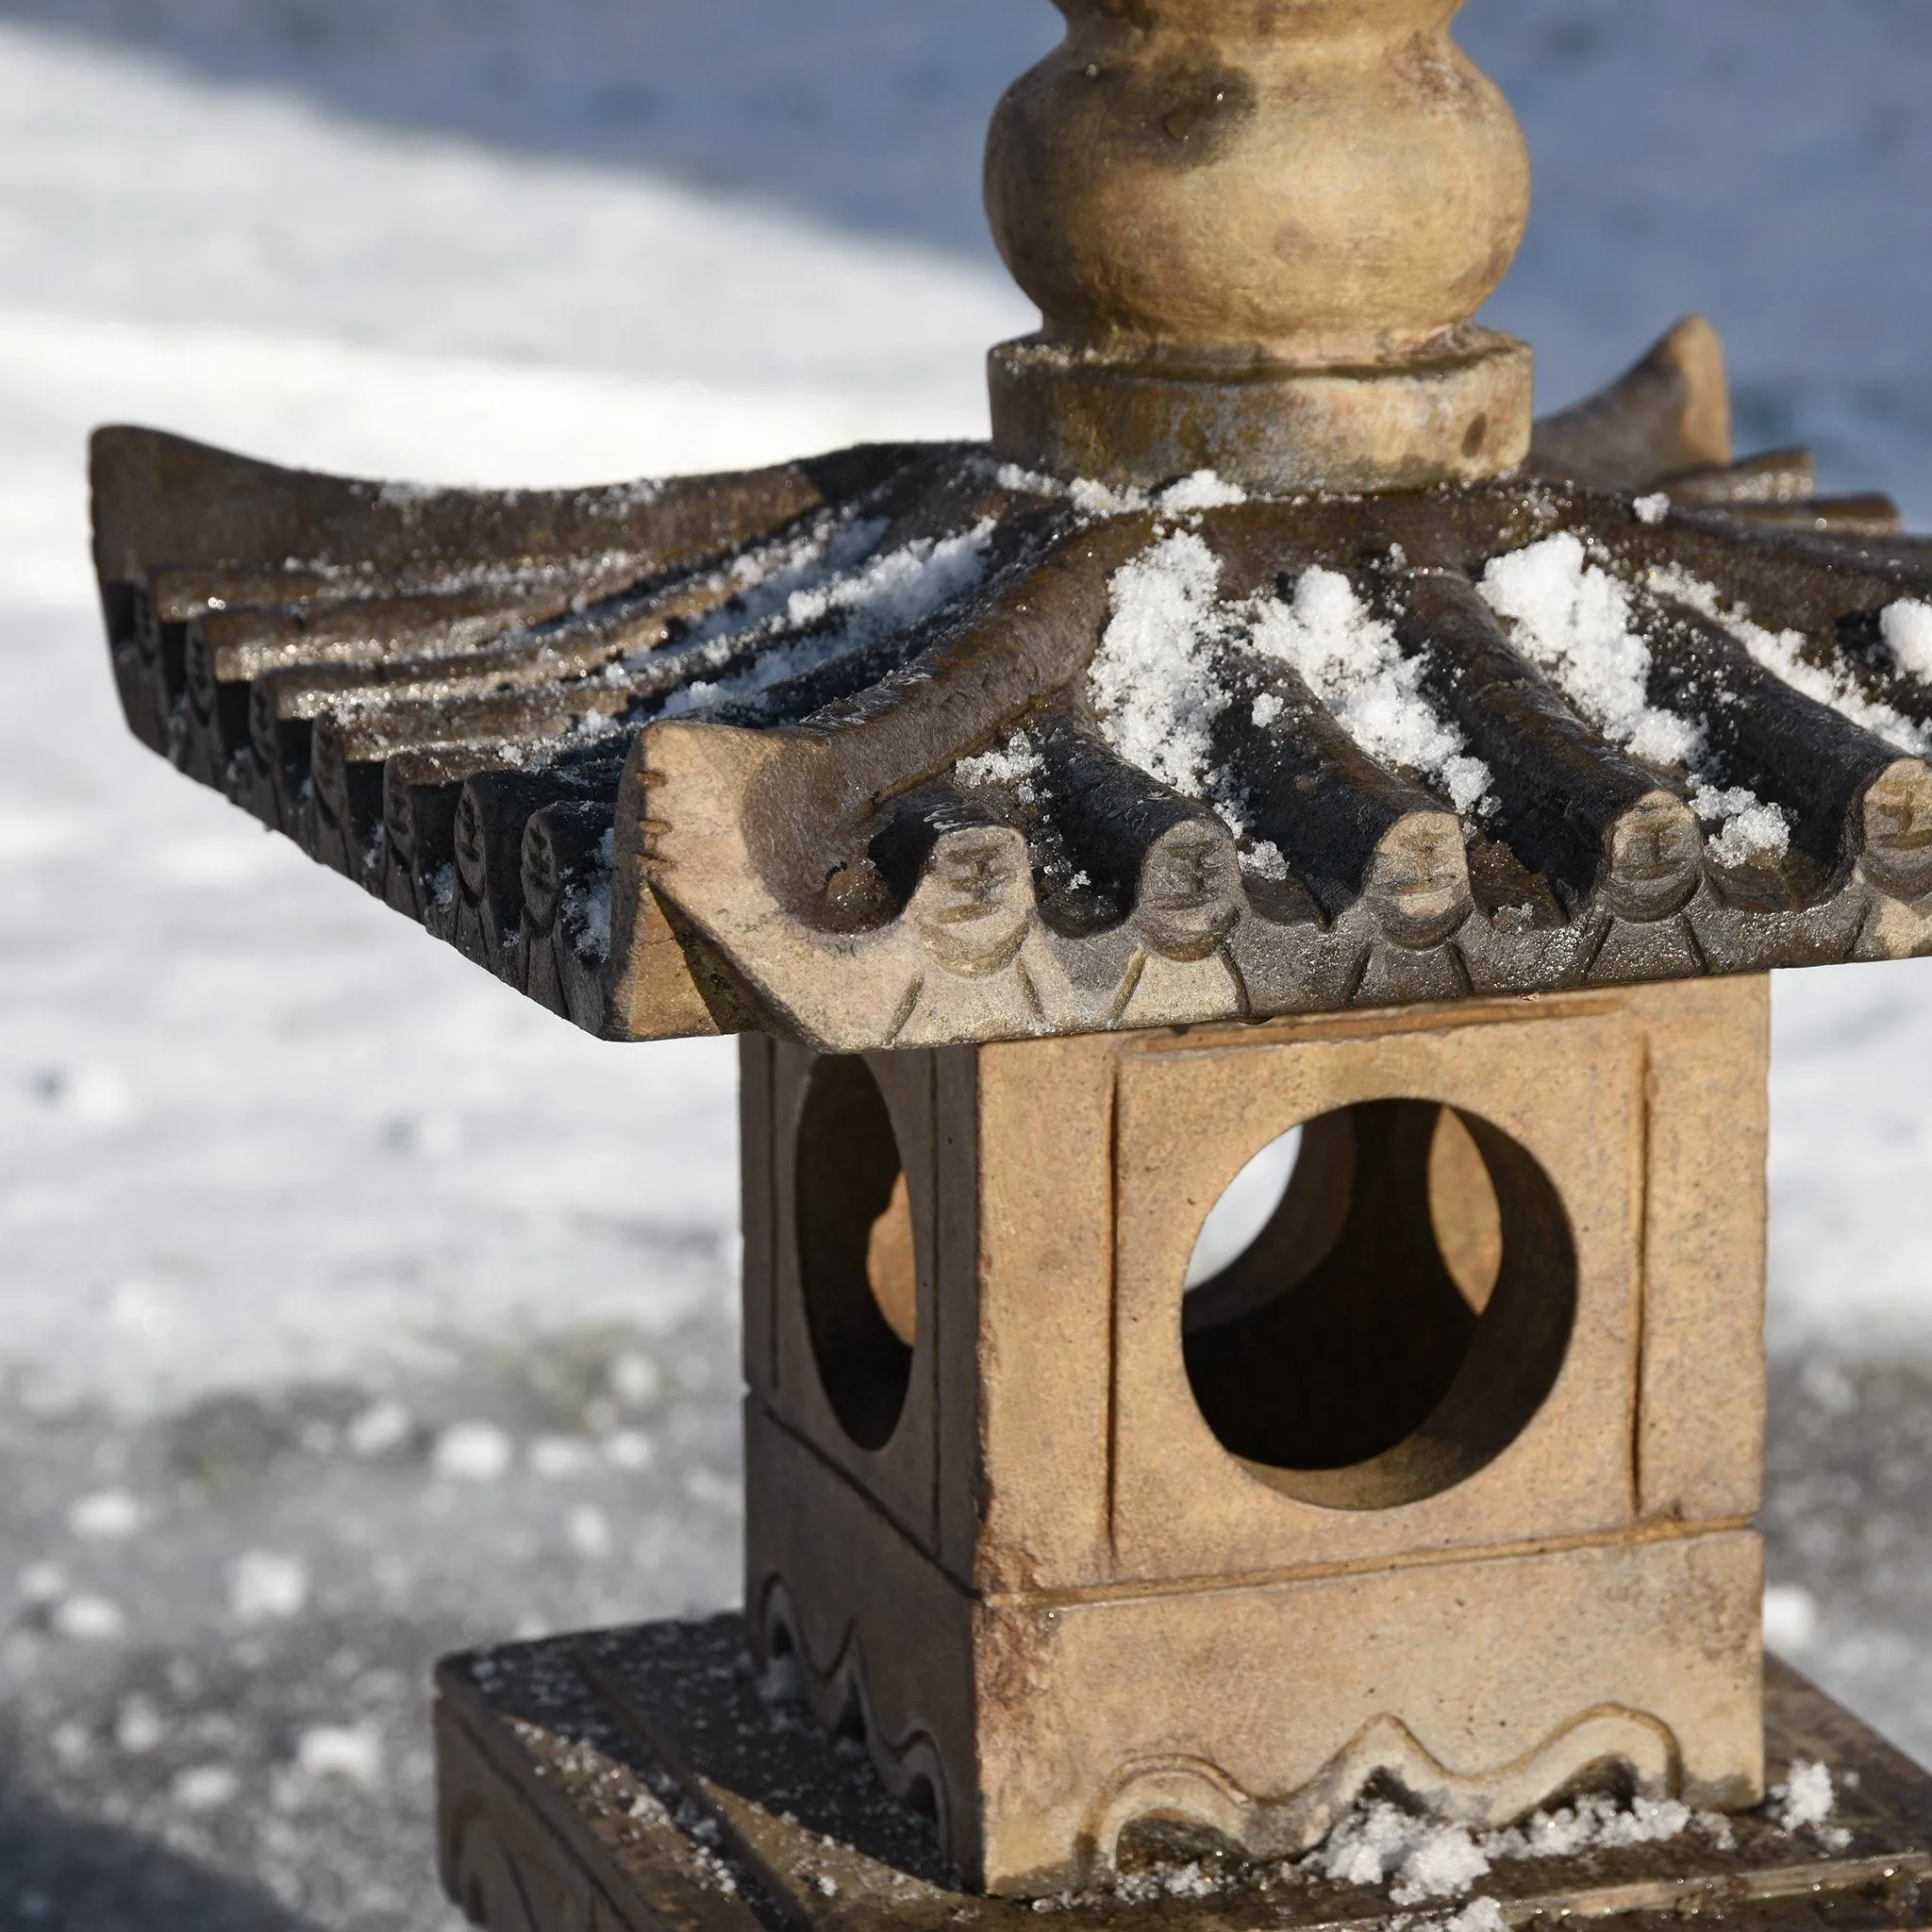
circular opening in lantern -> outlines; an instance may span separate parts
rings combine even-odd
[[[820,1380],[838,1421],[857,1446],[878,1450],[891,1439],[905,1407],[916,1335],[917,1273],[909,1198],[900,1154],[883,1094],[862,1058],[840,1056],[820,1061],[809,1077],[798,1126],[795,1167],[795,1213],[800,1277],[807,1322]]]
[[[1426,1100],[1363,1102],[1309,1121],[1257,1153],[1218,1200],[1198,1235],[1182,1301],[1182,1345],[1189,1380],[1202,1415],[1222,1445],[1288,1493],[1330,1507],[1376,1509],[1414,1502],[1454,1487],[1493,1459],[1526,1428],[1554,1386],[1575,1321],[1574,1243],[1557,1192],[1531,1154],[1498,1128],[1472,1114]]]

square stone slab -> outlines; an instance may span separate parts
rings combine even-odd
[[[1222,1869],[1174,1890],[1157,1864],[1129,1891],[1047,1901],[984,1898],[955,1889],[928,1822],[886,1795],[858,1741],[825,1737],[798,1706],[762,1695],[737,1615],[555,1638],[451,1657],[439,1670],[440,1857],[445,1889],[489,1932],[749,1932],[790,1925],[818,1932],[891,1932],[897,1927],[1015,1932],[1049,1914],[1076,1932],[1096,1926],[1238,1932],[1388,1932],[1454,1916],[1458,1902],[1398,1910],[1385,1890],[1307,1877],[1271,1865]],[[1498,1903],[1511,1929],[1574,1917],[1648,1928],[1696,1916],[1741,1932],[1801,1927],[1894,1932],[1932,1925],[1932,1777],[1784,1664],[1766,1660],[1766,1759],[1776,1774],[1797,1758],[1826,1762],[1839,1793],[1834,1834],[1788,1833],[1755,1813],[1735,1818],[1730,1850],[1694,1828],[1665,1843],[1593,1851],[1567,1858],[1499,1861],[1477,1890]]]

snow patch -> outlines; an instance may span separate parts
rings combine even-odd
[[[233,1802],[241,1791],[241,1780],[235,1770],[227,1765],[211,1763],[186,1768],[176,1774],[170,1786],[171,1800],[182,1810],[197,1813],[217,1809]]]
[[[715,588],[730,585],[730,594],[670,641],[632,652],[606,675],[663,667],[668,662],[688,678],[704,670],[722,668],[761,630],[778,634],[823,614],[823,599],[828,587],[864,566],[890,527],[887,518],[852,515],[839,521],[821,521],[808,530],[748,551],[712,579]]]
[[[1009,462],[1000,466],[994,474],[998,486],[1013,492],[1064,497],[1085,517],[1107,518],[1154,509],[1171,516],[1187,516],[1216,508],[1239,507],[1251,501],[1248,491],[1208,468],[1200,469],[1154,492],[1132,486],[1114,486],[1093,478],[1062,479]]]
[[[1782,808],[1760,801],[1748,788],[1737,787],[1720,790],[1699,779],[1693,786],[1690,803],[1703,825],[1717,828],[1716,836],[1707,839],[1707,850],[1721,866],[1740,866],[1762,859],[1780,860],[1789,851],[1790,829],[1790,819]]]
[[[584,1503],[572,1507],[567,1517],[565,1526],[566,1539],[574,1552],[583,1560],[596,1562],[608,1558],[614,1544],[612,1528],[607,1512],[595,1504]]]
[[[1901,672],[1921,682],[1932,682],[1932,605],[1915,600],[1903,600],[1886,608],[1880,618],[1881,634]]]
[[[1637,1796],[1626,1806],[1605,1794],[1590,1794],[1554,1811],[1539,1810],[1521,1824],[1486,1835],[1480,1842],[1491,1857],[1533,1859],[1570,1857],[1587,1851],[1670,1841],[1678,1837],[1699,1818],[1678,1801]]]
[[[1435,712],[1420,691],[1424,663],[1402,656],[1391,627],[1367,610],[1345,575],[1318,566],[1303,574],[1288,601],[1265,594],[1237,606],[1219,599],[1220,562],[1200,536],[1185,530],[1166,537],[1117,571],[1110,585],[1112,614],[1090,673],[1089,688],[1107,740],[1125,760],[1191,796],[1208,799],[1239,834],[1243,832],[1241,803],[1213,764],[1211,728],[1231,699],[1214,671],[1223,650],[1275,659],[1295,671],[1370,757],[1420,773],[1441,787],[1460,812],[1479,808],[1491,777],[1484,763],[1467,755],[1460,736]],[[1252,718],[1263,729],[1281,714],[1281,699],[1264,692],[1253,702]]]
[[[1367,609],[1345,575],[1318,566],[1302,575],[1289,602],[1270,598],[1261,605],[1252,636],[1254,648],[1294,668],[1361,749],[1379,761],[1411,770],[1436,781],[1460,813],[1475,812],[1489,792],[1492,777],[1484,762],[1467,754],[1462,736],[1435,711],[1420,690],[1425,663],[1400,652],[1392,627]]]
[[[600,843],[598,869],[586,880],[566,887],[559,910],[568,940],[581,958],[604,964],[609,958],[613,911],[613,878],[612,858]],[[614,835],[607,832],[604,841],[614,848]]]
[[[1671,508],[1672,500],[1667,492],[1659,491],[1640,497],[1633,503],[1633,511],[1639,522],[1648,526],[1657,526],[1665,521]]]
[[[1623,584],[1590,560],[1578,537],[1562,533],[1490,561],[1478,589],[1488,605],[1512,626],[1516,641],[1598,730],[1638,758],[1661,765],[1691,765],[1702,751],[1702,733],[1691,722],[1650,705],[1647,689],[1652,663],[1650,650],[1635,630],[1630,593]]]
[[[405,1445],[410,1438],[413,1424],[408,1411],[399,1402],[384,1399],[369,1405],[351,1419],[346,1429],[346,1441],[351,1453],[359,1457],[374,1458],[387,1455]]]
[[[693,625],[690,634],[693,641],[708,641],[752,628],[775,617],[789,615],[795,599],[809,600],[831,580],[861,564],[890,526],[882,517],[851,517],[831,527],[823,525],[746,553],[733,560],[727,575],[736,587],[732,600]]]
[[[1821,1761],[1801,1759],[1792,1761],[1786,1782],[1772,1789],[1772,1818],[1787,1833],[1824,1826],[1831,1815],[1837,1799],[1830,1769]]]
[[[1151,500],[1147,492],[1132,486],[1118,489],[1093,478],[1063,479],[1009,462],[995,471],[995,480],[1001,488],[1016,492],[1065,498],[1081,516],[1096,520],[1136,513],[1149,508]]]
[[[1250,500],[1247,491],[1239,485],[1223,478],[1211,468],[1197,471],[1162,490],[1155,499],[1158,508],[1169,514],[1189,514],[1223,508],[1240,507]]]
[[[309,1574],[307,1566],[298,1557],[267,1550],[249,1550],[229,1567],[227,1585],[228,1607],[237,1621],[248,1625],[285,1621],[299,1615],[309,1598]]]
[[[1651,588],[1688,606],[1742,645],[1757,663],[1803,694],[1910,755],[1924,754],[1932,743],[1932,735],[1887,705],[1869,698],[1858,690],[1849,671],[1835,672],[1805,659],[1805,635],[1793,629],[1772,633],[1727,602],[1713,586],[1676,566],[1653,569],[1648,579]]]
[[[1027,734],[1016,733],[996,748],[957,761],[954,777],[966,786],[994,785],[1011,788],[1023,802],[1031,802],[1036,795],[1036,782],[1043,771],[1043,759]]]
[[[128,1756],[144,1756],[156,1748],[166,1735],[166,1724],[150,1698],[137,1692],[125,1699],[117,1712],[113,1732],[114,1743],[120,1751]]]
[[[1343,1884],[1377,1886],[1393,1881],[1390,1896],[1398,1905],[1415,1905],[1428,1898],[1456,1896],[1490,1872],[1490,1861],[1466,1827],[1422,1817],[1383,1799],[1356,1807],[1305,1861],[1307,1868]]]
[[[1518,1825],[1478,1834],[1464,1826],[1423,1816],[1381,1798],[1359,1802],[1302,1862],[1302,1869],[1347,1884],[1389,1887],[1391,1902],[1404,1907],[1463,1894],[1499,1861],[1569,1857],[1589,1851],[1669,1841],[1694,1825],[1721,1847],[1730,1841],[1729,1823],[1717,1814],[1697,1814],[1677,1801],[1637,1797],[1625,1805],[1606,1794],[1591,1794],[1564,1807],[1538,1811]],[[1469,1922],[1474,1932],[1491,1924],[1488,1913]],[[1492,1902],[1476,1900],[1470,1909]],[[1466,1913],[1449,1923],[1459,1925]]]
[[[1116,517],[1144,510],[1148,506],[1148,499],[1144,491],[1131,487],[1117,489],[1095,479],[1078,477],[1067,487],[1067,493],[1074,508],[1083,515],[1095,518]]]
[[[1163,539],[1116,571],[1110,583],[1111,614],[1089,674],[1089,687],[1106,741],[1128,762],[1184,793],[1200,798],[1210,791],[1211,725],[1229,701],[1212,680],[1211,650],[1231,638],[1239,624],[1234,612],[1217,598],[1221,563],[1200,536],[1182,531]]]
[[[547,1480],[567,1480],[582,1476],[596,1466],[598,1458],[595,1447],[583,1438],[559,1435],[542,1435],[535,1438],[528,1446],[527,1458],[532,1474]]]
[[[1457,1896],[1491,1870],[1489,1860],[1464,1829],[1445,1825],[1435,1829],[1411,1849],[1402,1861],[1391,1897],[1397,1905],[1412,1905],[1430,1898]]]
[[[1044,473],[1030,471],[1018,463],[1009,461],[998,466],[994,473],[994,479],[999,488],[1017,493],[1057,496],[1064,493],[1067,486],[1062,480]]]
[[[1258,841],[1254,843],[1247,856],[1249,869],[1258,876],[1274,881],[1285,881],[1291,874],[1284,856],[1274,841]]]
[[[102,1594],[80,1592],[60,1599],[53,1607],[49,1623],[55,1633],[72,1641],[83,1642],[103,1642],[115,1641],[125,1632],[125,1618],[118,1605]]]
[[[454,1424],[442,1432],[437,1441],[432,1459],[435,1472],[443,1477],[469,1482],[493,1482],[508,1473],[514,1459],[514,1446],[508,1433],[491,1422],[471,1421]]]
[[[1192,1860],[1180,1864],[1166,1863],[1114,1874],[1104,1889],[1084,1892],[1043,1896],[1030,1902],[1034,1912],[1048,1913],[1099,1903],[1145,1905],[1170,1898],[1202,1900],[1229,1890],[1231,1876]]]
[[[848,649],[918,623],[934,610],[973,588],[982,577],[995,521],[986,517],[969,530],[941,539],[920,538],[871,560],[856,573],[813,591],[794,592],[787,603],[787,621],[801,625],[841,612],[845,619],[839,640]]]
[[[1797,1584],[1768,1585],[1763,1593],[1763,1636],[1767,1646],[1781,1654],[1796,1654],[1807,1650],[1816,1639],[1821,1622],[1819,1604],[1810,1591]]]
[[[314,1778],[335,1777],[365,1787],[374,1787],[381,1782],[383,1755],[380,1737],[374,1724],[316,1724],[304,1730],[296,1742],[295,1761],[302,1772]]]
[[[790,642],[775,641],[741,671],[715,681],[694,680],[675,691],[661,711],[665,718],[705,713],[726,702],[749,697],[897,631],[906,630],[976,586],[984,575],[995,522],[988,517],[969,530],[941,539],[920,538],[869,559],[850,572],[791,591],[773,625],[780,633],[804,630],[812,634]],[[735,649],[741,622],[706,647],[718,664]]]
[[[1703,731],[1693,721],[1653,706],[1647,697],[1652,654],[1636,629],[1630,591],[1590,558],[1579,538],[1564,532],[1490,562],[1479,589],[1491,608],[1510,625],[1517,641],[1596,728],[1641,758],[1658,764],[1694,767],[1704,754]],[[1650,573],[1649,588],[1686,603],[1742,642],[1756,659],[1799,689],[1876,730],[1881,723],[1905,727],[1895,713],[1871,707],[1843,685],[1801,661],[1798,633],[1775,638],[1724,608],[1713,589],[1671,567]],[[1786,811],[1742,787],[1720,788],[1699,779],[1690,800],[1701,822],[1713,831],[1708,849],[1719,864],[1735,866],[1785,857],[1791,827]]]
[[[146,1513],[138,1499],[123,1489],[109,1489],[83,1495],[71,1504],[66,1514],[69,1529],[78,1537],[90,1540],[122,1540],[135,1533],[142,1524]]]

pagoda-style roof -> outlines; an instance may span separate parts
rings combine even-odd
[[[425,490],[288,472],[141,428],[102,430],[93,448],[96,555],[119,691],[143,741],[539,1002],[609,1039],[758,1027],[843,1051],[1245,1019],[1897,957],[1932,949],[1932,543],[1903,536],[1884,501],[1819,502],[1802,452],[1729,463],[1680,331],[1606,396],[1541,425],[1528,472],[1491,482],[1372,497],[1249,495],[1205,474],[1147,493],[1026,475],[974,444],[872,447],[754,473],[561,492]]]

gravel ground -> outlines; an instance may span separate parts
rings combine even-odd
[[[439,1654],[491,1640],[708,1608],[736,1596],[740,1515],[734,1337],[721,1315],[649,1338],[610,1328],[554,1333],[537,1349],[475,1352],[442,1377],[375,1387],[339,1381],[210,1397],[128,1428],[82,1407],[53,1413],[0,1400],[0,1545],[25,1557],[0,1650],[0,1924],[152,1932],[296,1924],[405,1932],[457,1923],[433,1884],[427,1674]]]
[[[1893,1357],[1861,1359],[1820,1349],[1777,1363],[1773,1374],[1766,1506],[1761,1520],[1768,1551],[1767,1638],[1784,1656],[1922,1761],[1932,1765],[1932,1361]]]

